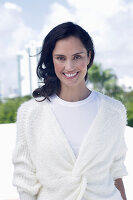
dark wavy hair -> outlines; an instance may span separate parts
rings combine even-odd
[[[49,96],[53,95],[54,93],[59,94],[61,88],[60,81],[56,75],[54,68],[52,53],[55,47],[57,41],[68,37],[71,36],[77,37],[82,43],[86,49],[87,50],[87,54],[89,57],[89,52],[91,52],[91,55],[90,62],[87,66],[87,72],[85,76],[85,81],[87,80],[88,76],[88,69],[92,66],[94,58],[95,53],[94,51],[94,47],[92,39],[88,33],[83,28],[76,24],[72,22],[66,22],[61,24],[60,24],[53,28],[47,35],[44,39],[42,47],[40,54],[40,58],[37,67],[36,72],[39,79],[42,80],[43,86],[42,86],[38,88],[33,91],[32,96],[35,98],[40,97],[44,97],[43,101],[47,98],[50,102]]]

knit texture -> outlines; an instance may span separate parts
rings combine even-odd
[[[37,102],[33,99],[23,103],[19,108],[17,112],[17,127],[16,144],[13,153],[12,160],[14,165],[13,184],[17,189],[20,195],[20,200],[84,200],[82,199],[91,200],[122,200],[120,193],[113,183],[115,179],[128,175],[124,162],[127,150],[127,147],[125,141],[125,130],[127,123],[127,115],[125,106],[119,101],[115,99],[98,92],[97,93],[100,99],[100,108],[94,121],[84,138],[80,147],[78,156],[76,157],[61,128],[51,110],[48,100],[41,102]]]

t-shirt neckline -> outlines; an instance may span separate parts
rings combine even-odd
[[[79,101],[73,102],[66,101],[62,99],[56,94],[54,94],[51,98],[50,96],[51,101],[56,101],[56,102],[65,106],[79,106],[87,103],[91,101],[93,100],[91,99],[93,99],[95,95],[95,91],[91,90],[91,92],[88,97],[84,99]]]

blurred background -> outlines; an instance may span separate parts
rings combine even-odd
[[[125,161],[129,175],[123,179],[124,180],[127,196],[129,200],[133,196],[131,187],[133,178],[133,173],[131,169],[133,169],[132,153],[133,151],[132,143],[133,139],[133,38],[133,0],[69,0],[37,0],[25,0],[21,1],[17,0],[0,0],[0,155],[1,159],[0,172],[0,200],[5,200],[18,199],[17,189],[12,186],[12,178],[13,168],[11,160],[12,152],[15,144],[16,130],[16,112],[21,103],[32,98],[32,91],[42,85],[36,74],[36,69],[39,56],[38,54],[41,50],[41,46],[44,38],[51,29],[62,22],[71,21],[77,23],[85,29],[89,33],[93,40],[96,54],[93,66],[88,71],[88,85],[89,89],[94,89],[121,101],[126,107],[127,111],[128,123],[126,128],[125,137],[128,148],[127,156]]]

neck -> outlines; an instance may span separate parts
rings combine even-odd
[[[70,87],[65,87],[61,86],[61,90],[59,95],[58,96],[62,99],[66,101],[73,102],[79,101],[84,99],[88,97],[89,96],[91,92],[86,86],[85,84],[83,87],[77,86],[79,87],[72,87],[74,88]]]

